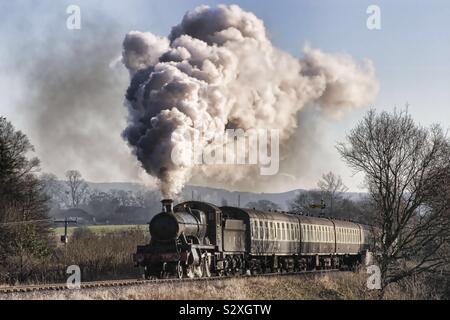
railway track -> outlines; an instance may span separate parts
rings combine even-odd
[[[188,279],[190,278],[176,279],[178,278],[148,280],[140,279],[111,280],[105,281],[83,282],[80,285],[80,290],[87,289],[121,287],[138,286],[152,284],[183,282],[202,282],[223,280],[240,278],[241,279],[264,277],[296,276],[306,275],[321,274],[339,272],[337,269],[331,269],[329,270],[315,270],[295,272],[279,273],[270,273],[251,275],[217,276],[200,278],[196,278]],[[68,288],[66,283],[61,283],[57,284],[46,284],[22,286],[0,287],[0,294],[24,293],[39,292],[72,290]]]

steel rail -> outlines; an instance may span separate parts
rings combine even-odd
[[[330,273],[341,271],[337,269],[330,269],[328,270],[312,270],[295,272],[271,273],[248,275],[213,276],[212,277],[192,278],[184,278],[180,279],[176,278],[144,280],[145,279],[135,279],[113,280],[86,282],[82,282],[79,289],[70,289],[66,283],[50,284],[44,284],[20,286],[0,287],[0,294],[24,293],[52,291],[79,290],[101,288],[118,287],[139,286],[151,284],[176,283],[187,282],[203,282],[236,279],[246,279],[264,277],[297,276],[295,275],[309,275]]]

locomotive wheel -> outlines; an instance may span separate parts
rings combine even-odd
[[[193,279],[195,275],[194,272],[193,267],[191,266],[187,266],[184,271],[186,277],[190,279]]]
[[[179,261],[176,265],[175,269],[176,277],[180,279],[184,278],[183,277],[183,267],[182,267],[180,262]]]
[[[208,258],[207,257],[203,260],[202,264],[203,272],[204,277],[211,277],[210,263]]]
[[[193,270],[196,277],[201,278],[203,277],[203,267],[201,263],[200,265],[193,267]]]

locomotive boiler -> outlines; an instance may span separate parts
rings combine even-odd
[[[149,278],[164,278],[174,276],[180,278],[207,277],[214,275],[307,270],[312,269],[352,268],[361,263],[367,262],[371,257],[371,250],[374,246],[372,234],[373,230],[368,226],[348,221],[344,221],[331,218],[305,216],[301,214],[272,211],[267,212],[250,209],[224,206],[220,208],[212,204],[196,201],[189,201],[173,206],[173,200],[162,200],[162,212],[153,217],[149,225],[151,239],[148,245],[138,246],[134,259],[135,263],[144,269],[144,277]]]

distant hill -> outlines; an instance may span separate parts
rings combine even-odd
[[[264,193],[242,192],[237,192],[214,188],[195,186],[186,186],[181,195],[182,200],[198,200],[212,203],[220,206],[224,204],[232,206],[238,206],[239,196],[240,194],[240,206],[246,206],[247,203],[251,202],[255,202],[259,200],[269,200],[279,205],[282,210],[288,210],[289,202],[293,200],[298,194],[307,191],[303,189],[298,189],[281,193]],[[145,186],[137,183],[89,183],[90,188],[102,191],[108,191],[112,189],[128,191],[136,191],[145,189]],[[361,199],[367,195],[364,193],[346,193],[345,197],[355,200]]]

